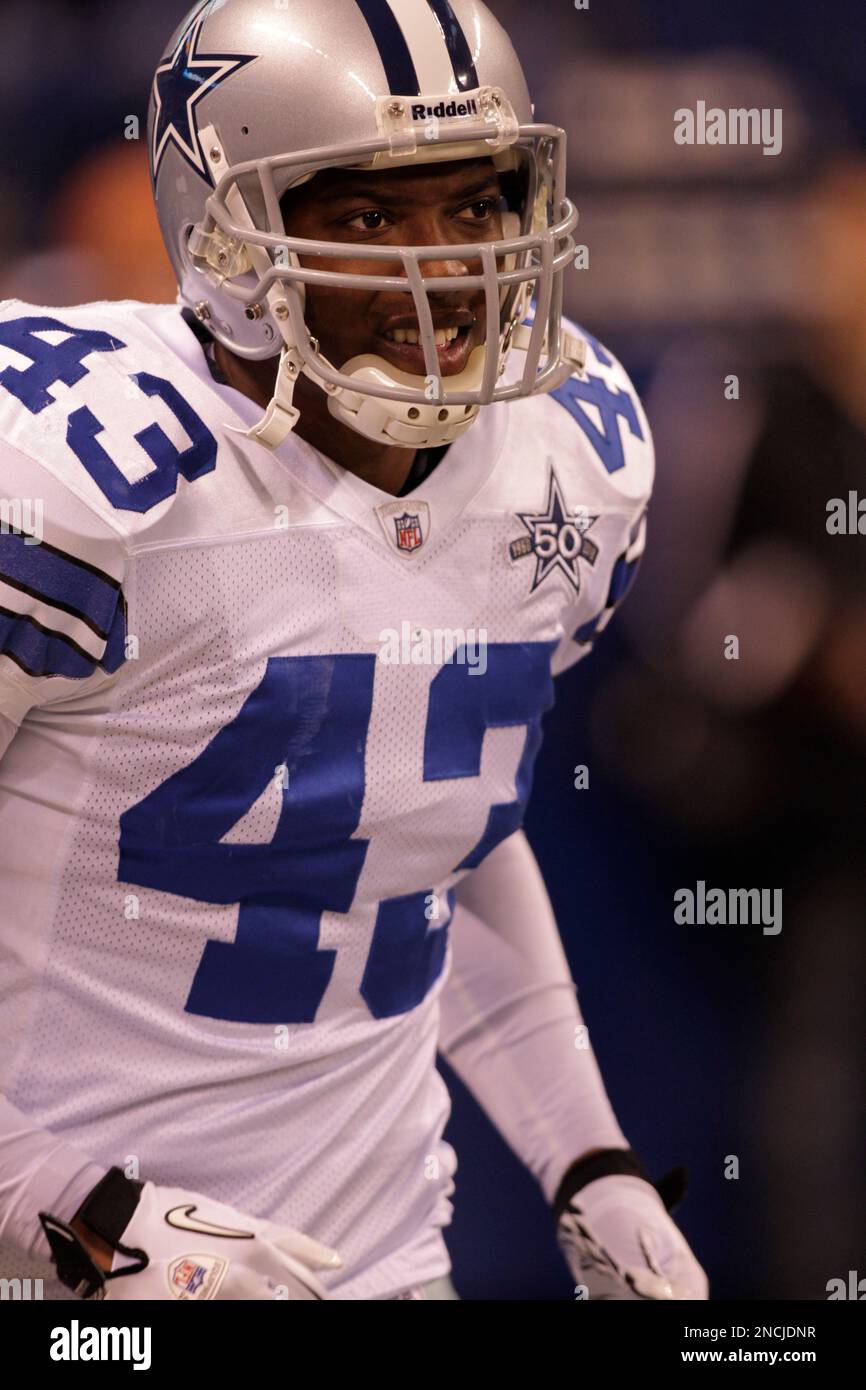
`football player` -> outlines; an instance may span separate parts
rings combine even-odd
[[[547,894],[521,825],[553,677],[585,654],[624,594],[640,559],[653,466],[649,426],[624,369],[596,340],[561,319],[577,214],[563,189],[564,132],[537,121],[509,39],[479,0],[212,0],[194,7],[167,44],[153,82],[148,135],[155,204],[180,289],[177,304],[93,303],[62,309],[13,301],[0,305],[0,480],[0,819],[3,987],[0,1002],[0,1275],[47,1277],[46,1297],[386,1299],[454,1297],[445,1242],[456,1157],[442,1138],[450,1101],[434,1062],[439,1047],[540,1183],[580,1296],[629,1299],[706,1298],[708,1282],[669,1214],[676,1182],[653,1183],[616,1121],[584,1029]]]

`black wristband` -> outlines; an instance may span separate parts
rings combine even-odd
[[[126,1177],[120,1168],[115,1166],[111,1168],[80,1205],[73,1218],[82,1221],[88,1229],[115,1249],[117,1245],[139,1202],[144,1183]]]
[[[94,1234],[115,1250],[129,1256],[135,1263],[113,1273],[103,1271],[93,1260],[71,1225],[46,1212],[39,1212],[39,1218],[49,1244],[58,1279],[82,1299],[104,1297],[106,1280],[138,1272],[148,1265],[146,1252],[124,1246],[120,1239],[138,1204],[144,1183],[126,1178],[118,1167],[112,1167],[82,1202],[72,1219],[80,1221]]]
[[[38,1212],[39,1218],[49,1245],[58,1280],[79,1297],[84,1299],[104,1297],[105,1274],[94,1262],[76,1234],[68,1224],[46,1212]]]
[[[671,1211],[682,1199],[686,1191],[688,1180],[688,1171],[684,1164],[672,1169],[655,1183],[650,1176],[637,1154],[631,1149],[605,1149],[575,1161],[565,1173],[554,1197],[553,1206],[554,1219],[558,1222],[575,1193],[592,1181],[604,1176],[621,1174],[639,1177],[654,1187],[661,1197],[667,1210]]]

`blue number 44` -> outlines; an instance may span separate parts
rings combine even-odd
[[[365,861],[369,841],[356,835],[364,797],[366,744],[373,702],[376,657],[366,654],[270,658],[263,679],[234,718],[191,764],[174,774],[121,816],[118,880],[212,904],[240,904],[235,941],[207,941],[185,1007],[192,1014],[249,1023],[313,1022],[332,975],[337,952],[318,946],[322,912],[349,912]],[[521,823],[541,734],[541,716],[552,701],[549,643],[502,643],[488,647],[486,673],[478,676],[459,657],[439,670],[431,683],[424,751],[424,781],[480,776],[482,742],[487,728],[522,725],[527,731],[513,802],[492,805],[483,837],[453,868],[471,868]],[[425,911],[432,888],[380,902],[360,992],[374,1018],[404,1013],[420,1003],[442,971],[448,922],[430,924]],[[275,834],[268,844],[221,843],[284,767],[282,802]]]

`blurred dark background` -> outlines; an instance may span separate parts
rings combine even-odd
[[[644,399],[656,440],[658,471],[646,557],[635,589],[590,659],[562,677],[537,770],[527,829],[549,885],[595,1049],[623,1128],[654,1174],[687,1161],[692,1185],[678,1218],[721,1299],[825,1299],[827,1280],[866,1270],[864,1244],[863,1001],[866,883],[862,812],[866,754],[866,535],[827,533],[827,501],[866,493],[866,61],[862,5],[846,0],[821,10],[802,0],[732,0],[720,7],[681,0],[592,0],[590,9],[489,0],[524,61],[538,116],[568,128],[570,185],[590,266],[571,275],[568,313],[621,356]],[[151,73],[187,4],[30,0],[23,6],[0,4],[0,296],[57,305],[103,298],[173,300],[176,291],[151,208],[143,135]],[[554,1246],[549,1214],[535,1186],[449,1071],[455,1110],[448,1134],[460,1156],[451,1243],[457,1287],[464,1298],[569,1299],[572,1284]],[[673,921],[674,892],[704,879],[708,887],[783,889],[783,931],[765,936],[759,926],[679,926]],[[768,157],[759,146],[676,145],[673,112],[702,100],[709,106],[783,109],[783,150]],[[574,790],[574,765],[590,767],[590,789]],[[724,639],[739,636],[739,660],[724,659]]]

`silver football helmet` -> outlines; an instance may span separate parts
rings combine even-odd
[[[274,448],[299,419],[291,398],[302,372],[327,392],[332,414],[370,439],[414,448],[450,442],[470,426],[482,404],[552,390],[582,364],[583,345],[561,328],[563,272],[572,263],[577,212],[564,193],[565,135],[557,126],[535,124],[522,70],[506,34],[480,0],[208,0],[195,6],[172,36],[154,79],[147,123],[151,171],[159,223],[179,282],[179,301],[189,306],[217,340],[242,358],[263,359],[282,353],[273,401],[249,435]],[[279,206],[284,193],[326,168],[387,168],[488,156],[516,191],[502,215],[503,238],[448,246],[448,258],[480,264],[480,273],[460,276],[460,288],[484,290],[487,341],[472,351],[462,371],[441,378],[429,295],[453,289],[453,277],[422,274],[423,263],[442,259],[442,247],[352,243],[352,257],[372,261],[371,274],[346,274],[300,264],[300,258],[346,256],[346,244],[293,237]],[[363,354],[336,366],[323,353],[304,320],[306,286],[321,283],[353,289],[403,291],[413,297],[426,376],[402,372],[376,354]],[[507,353],[515,347],[526,352],[520,380],[502,381]]]

